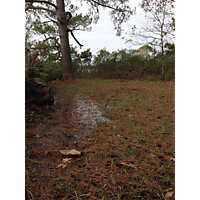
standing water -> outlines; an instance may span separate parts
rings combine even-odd
[[[44,139],[44,142],[38,144],[37,149],[44,150],[60,149],[70,146],[75,148],[75,143],[76,139],[79,139],[85,137],[90,134],[90,129],[94,127],[98,122],[111,122],[110,120],[102,116],[102,112],[98,109],[99,104],[93,100],[81,97],[80,95],[76,95],[73,100],[74,101],[69,102],[65,102],[64,99],[55,99],[54,105],[55,109],[46,121],[38,124],[36,128],[37,130],[36,138],[42,140],[40,139]]]

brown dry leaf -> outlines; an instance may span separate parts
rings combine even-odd
[[[70,149],[72,150],[60,150],[60,152],[61,154],[69,156],[69,155],[73,155],[80,156],[81,154],[81,152],[75,149]]]
[[[171,198],[173,196],[174,192],[174,191],[170,192],[167,192],[164,199],[166,200],[170,200],[168,199]]]
[[[175,163],[175,158],[170,158],[170,161],[174,161]]]

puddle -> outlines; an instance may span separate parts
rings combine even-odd
[[[44,150],[59,149],[64,148],[68,146],[76,148],[76,140],[85,137],[90,134],[90,130],[94,127],[99,123],[106,122],[110,122],[112,121],[102,116],[102,113],[99,108],[100,105],[96,102],[85,97],[84,98],[77,94],[71,102],[67,102],[63,99],[55,99],[54,105],[55,109],[46,121],[37,125],[36,128],[37,134],[36,132],[35,138],[38,140],[44,140],[44,142],[39,142],[36,149]]]
[[[72,111],[72,117],[75,116],[75,118],[79,120],[81,124],[82,123],[88,125],[92,127],[96,124],[99,123],[106,122],[110,122],[112,121],[102,116],[102,112],[100,111],[98,107],[100,105],[96,102],[95,102],[92,100],[80,98],[81,97],[77,95],[75,99],[76,99],[75,104]]]

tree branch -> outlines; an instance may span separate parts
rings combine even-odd
[[[66,30],[69,31],[76,42],[79,44],[80,48],[83,46],[83,45],[79,43],[79,42],[74,35],[72,30],[68,29]],[[66,15],[67,22],[69,22],[69,21],[72,17],[72,16],[71,12],[67,12],[65,13]],[[68,16],[70,17],[67,17]]]
[[[73,33],[73,31],[72,31],[68,29],[68,30],[71,34],[75,41],[79,44],[79,45],[81,49],[83,45],[79,43],[79,42],[76,38]]]
[[[113,10],[115,10],[119,12],[125,12],[125,9],[124,11],[120,9],[114,8],[108,5],[106,5],[94,0],[90,0],[93,2],[103,7],[105,7],[109,8]]]
[[[61,56],[60,57],[61,51],[60,53],[61,47],[61,46],[58,41],[56,37],[50,37],[52,36],[48,37],[44,34],[45,38],[45,42],[46,41],[50,39],[53,39],[55,42],[55,46],[53,47],[57,48],[58,52],[58,58],[57,58],[58,60]],[[57,45],[56,46],[56,44],[57,44]]]
[[[56,23],[56,24],[58,23],[54,20],[50,18],[46,15],[44,16],[47,18],[52,22]],[[49,22],[49,21],[48,20],[48,22]]]
[[[67,22],[69,22],[69,21],[72,17],[72,16],[71,12],[67,12],[65,13],[66,15]],[[69,17],[67,19],[67,14]]]
[[[45,10],[54,14],[55,16],[56,14],[56,12],[52,10],[42,7],[38,7],[30,6],[26,9],[24,10],[27,11],[29,9],[36,9]]]
[[[50,21],[52,20],[48,21],[41,22],[41,24],[43,24],[48,23],[53,21]]]
[[[57,9],[57,6],[54,4],[50,2],[41,0],[25,0],[25,2],[39,3],[44,3],[48,4],[52,6],[56,9]]]

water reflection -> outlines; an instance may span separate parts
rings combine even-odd
[[[76,99],[74,106],[72,110],[72,116],[73,118],[77,118],[80,122],[81,123],[88,125],[93,126],[98,122],[111,122],[110,120],[102,116],[102,112],[100,111],[98,107],[98,103],[93,100],[81,98],[81,97],[77,95],[75,99]]]

